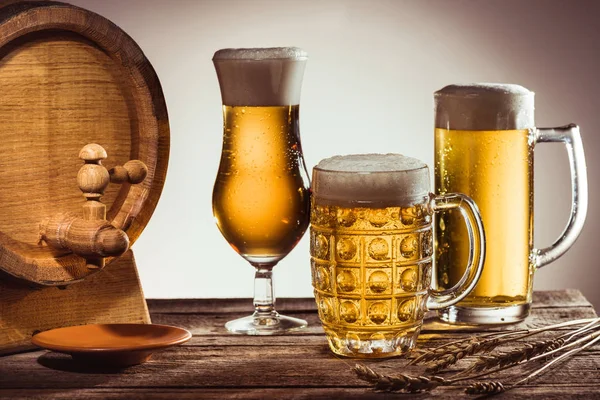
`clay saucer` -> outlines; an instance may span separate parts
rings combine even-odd
[[[74,360],[87,364],[115,367],[125,367],[143,363],[149,359],[153,353],[171,346],[182,344],[190,339],[192,335],[188,330],[170,326],[151,324],[95,324],[54,329],[37,334],[31,339],[34,345],[47,349],[71,355]]]

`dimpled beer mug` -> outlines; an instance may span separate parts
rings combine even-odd
[[[253,335],[269,335],[304,328],[306,321],[276,313],[272,282],[272,268],[294,248],[308,227],[310,206],[310,184],[303,157],[299,131],[299,102],[302,79],[307,56],[303,50],[291,47],[282,48],[224,49],[216,52],[213,59],[222,94],[224,126],[222,155],[213,193],[213,212],[219,229],[234,250],[255,267],[254,315],[228,322],[225,327],[231,332]],[[225,279],[222,284],[229,284],[229,280]]]
[[[587,210],[587,179],[583,148],[578,127],[571,125],[560,128],[534,128],[534,93],[519,85],[474,84],[448,86],[435,93],[435,193],[460,192],[469,195],[479,206],[486,231],[487,245],[484,271],[474,290],[461,302],[439,312],[443,320],[453,323],[495,324],[521,321],[528,315],[532,297],[534,271],[560,257],[574,242],[581,231]],[[558,240],[548,248],[533,249],[533,158],[535,145],[541,142],[561,142],[566,145],[570,162],[572,182],[572,207],[569,222]],[[453,209],[436,214],[437,263],[437,288],[451,287],[460,280],[464,270],[463,264],[468,257],[467,234]]]
[[[313,169],[313,200],[311,208],[310,245],[312,280],[319,315],[332,351],[339,355],[363,358],[376,358],[400,355],[410,350],[415,344],[426,310],[447,307],[464,298],[474,286],[481,274],[485,252],[485,242],[483,229],[477,207],[467,196],[460,194],[430,195],[429,168],[419,160],[395,154],[368,154],[362,155],[338,156],[323,160]],[[433,244],[432,239],[432,214],[438,210],[454,209],[465,218],[469,238],[470,252],[465,262],[463,279],[452,288],[442,291],[431,290]]]

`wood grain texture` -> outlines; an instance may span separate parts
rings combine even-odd
[[[64,390],[42,389],[0,389],[0,397],[9,399],[29,399],[33,398],[54,399],[64,399],[67,395],[69,399],[127,399],[131,400],[154,399],[232,399],[244,400],[251,399],[329,400],[333,399],[364,400],[435,399],[470,398],[455,389],[445,388],[440,388],[434,393],[404,395],[380,393],[364,388],[320,388],[292,387],[290,388],[267,388],[250,390],[246,388],[233,389],[227,388],[218,389],[156,388],[149,390],[145,388],[97,388]],[[535,398],[551,400],[579,399],[583,400],[594,399],[599,397],[597,384],[590,383],[586,385],[530,385],[526,387],[515,389],[503,395],[492,397],[494,399],[520,399]]]
[[[225,321],[247,313],[252,307],[249,299],[209,300],[152,300],[148,302],[155,323],[165,318],[175,324],[193,326],[197,333],[188,343],[156,354],[148,363],[120,371],[101,370],[74,364],[68,356],[42,351],[21,354],[0,358],[0,397],[20,398],[37,397],[43,398],[104,399],[122,398],[135,399],[172,398],[176,399],[203,398],[259,399],[264,398],[310,399],[348,398],[353,399],[397,399],[405,396],[372,392],[366,384],[355,377],[350,368],[354,364],[354,360],[338,358],[331,353],[321,329],[318,325],[313,299],[280,299],[278,309],[289,314],[307,316],[311,325],[307,332],[284,336],[254,337],[228,334],[223,327]],[[597,383],[600,376],[600,347],[593,347],[579,354],[567,363],[527,385],[494,398],[505,399],[533,398],[538,399],[561,399],[566,398],[585,399],[600,398],[600,392]],[[596,312],[578,291],[534,292],[534,306],[529,320],[538,320],[541,325],[546,317],[555,321],[566,321],[582,315],[593,316]],[[436,330],[432,328],[430,332],[420,335],[419,346],[434,346],[474,332]],[[397,371],[419,373],[419,367],[402,368],[404,361],[399,358],[366,363],[381,372],[392,374]],[[410,395],[411,399],[441,399],[466,398],[460,387],[438,389],[432,393]]]
[[[148,304],[152,309],[154,313],[184,313],[201,314],[205,313],[214,314],[216,308],[225,313],[234,312],[247,312],[253,310],[252,303],[252,299],[244,298],[236,298],[234,299],[229,299],[225,302],[221,299],[203,299],[200,301],[197,299],[147,299]],[[562,308],[581,308],[593,308],[590,302],[583,296],[579,290],[571,289],[564,290],[544,291],[538,291],[534,292],[533,297],[532,309],[557,307]],[[316,312],[317,308],[314,298],[277,298],[277,309],[286,313],[295,312]]]
[[[78,284],[60,287],[26,288],[21,283],[0,280],[0,354],[9,353],[31,348],[30,337],[36,332],[64,326],[80,325],[90,323],[149,323],[150,319],[139,280],[133,253],[130,250],[100,272]],[[0,364],[4,361],[0,357]]]
[[[149,307],[153,310],[153,320],[157,323],[179,325],[189,330],[195,335],[206,335],[225,334],[224,323],[231,319],[248,315],[253,311],[251,299],[229,299],[225,304],[222,299],[188,300],[184,299],[162,300],[148,300]],[[520,324],[491,326],[486,329],[492,331],[526,328],[534,328],[560,322],[566,319],[589,318],[596,315],[592,306],[579,291],[575,290],[558,291],[534,292],[531,316]],[[298,333],[298,335],[319,335],[323,334],[316,311],[316,303],[312,298],[298,299],[284,299],[277,299],[277,309],[284,314],[307,320],[309,324],[308,328]],[[428,312],[421,333],[426,333],[442,331],[447,332],[475,332],[480,331],[481,327],[444,324],[435,318],[435,312]],[[218,308],[221,312],[217,313],[213,311]]]
[[[165,179],[169,148],[169,127],[166,107],[160,83],[151,65],[135,42],[122,30],[101,16],[74,6],[56,2],[5,2],[0,12],[0,130],[4,136],[0,148],[0,270],[14,277],[41,285],[64,285],[79,281],[95,272],[85,266],[85,260],[66,251],[52,249],[38,242],[38,226],[41,221],[59,212],[81,212],[83,200],[77,184],[77,172],[80,168],[79,151],[87,143],[98,143],[107,150],[109,157],[104,164],[110,169],[133,159],[141,160],[148,168],[146,179],[138,185],[109,185],[102,200],[108,206],[107,219],[126,232],[133,244],[147,223],[158,201]]]

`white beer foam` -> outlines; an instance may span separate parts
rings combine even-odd
[[[279,47],[275,48],[254,48],[226,49],[218,50],[214,55],[213,59],[220,86],[223,104],[231,106],[286,106],[299,104],[303,74],[307,59],[307,53],[302,49],[295,47]]]
[[[355,154],[357,155],[336,156],[322,160],[313,170],[313,194],[317,202],[345,206],[384,207],[391,206],[405,206],[424,202],[430,191],[429,169],[426,164],[417,159],[397,154]]]
[[[230,48],[218,50],[214,55],[213,60],[257,60],[280,59],[306,59],[308,56],[307,52],[297,47],[276,47],[274,48]]]
[[[534,127],[534,97],[535,93],[519,85],[513,84],[479,83],[461,85],[449,85],[434,93],[435,103],[435,124],[437,128],[457,130],[497,130],[528,129]]]

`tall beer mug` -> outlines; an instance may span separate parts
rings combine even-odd
[[[534,93],[519,85],[489,84],[450,85],[435,93],[435,191],[438,196],[448,192],[460,192],[472,197],[480,209],[486,231],[487,247],[484,271],[475,289],[461,302],[439,312],[443,320],[454,323],[500,324],[521,321],[528,315],[532,299],[533,275],[536,270],[560,257],[572,246],[582,229],[586,215],[588,202],[587,179],[583,147],[578,127],[574,124],[558,128],[536,128],[534,121]],[[572,186],[572,205],[570,218],[563,233],[550,247],[539,249],[533,248],[533,172],[534,146],[542,142],[561,142],[565,144],[569,155]],[[438,268],[437,283],[440,288],[451,287],[461,279],[465,261],[468,256],[467,235],[456,212],[451,210],[435,215]]]

